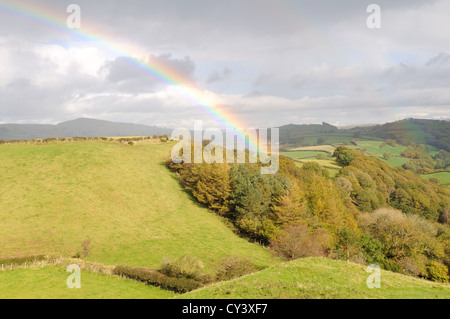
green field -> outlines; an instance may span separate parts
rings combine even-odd
[[[291,149],[291,151],[306,151],[325,152],[330,154],[330,155],[334,152],[335,148],[334,146],[330,145],[318,145],[316,146],[311,146],[299,147]]]
[[[0,145],[0,248],[0,258],[37,255],[71,256],[79,252],[83,241],[91,239],[90,252],[86,260],[105,264],[159,268],[163,259],[191,255],[204,261],[208,273],[220,258],[233,255],[251,258],[261,271],[232,281],[215,284],[184,295],[180,295],[114,276],[101,275],[82,270],[82,289],[67,289],[66,282],[68,275],[63,268],[55,266],[0,271],[0,298],[171,298],[175,296],[191,298],[450,298],[448,286],[382,271],[382,289],[369,289],[364,285],[368,274],[363,266],[321,258],[307,258],[283,264],[266,249],[237,236],[215,215],[197,203],[182,187],[177,176],[164,166],[173,144],[169,143],[155,144],[121,145],[115,142],[77,142],[42,145]],[[309,161],[317,162],[334,174],[340,169],[332,160],[312,159],[296,160],[297,166]],[[317,152],[314,149],[300,152]]]
[[[441,185],[450,185],[450,172],[437,172],[439,173],[434,173],[426,175],[420,175],[426,179],[435,178],[439,179]]]
[[[357,150],[361,150],[365,149],[366,150],[368,155],[379,156],[381,157],[386,152],[391,154],[395,156],[401,156],[401,153],[408,147],[397,144],[395,147],[393,147],[387,144],[382,147],[380,147],[383,142],[384,141],[357,141],[357,146],[351,145],[348,146]]]
[[[79,251],[83,240],[91,239],[89,260],[111,265],[139,266],[157,268],[165,257],[173,258],[184,255],[193,255],[204,261],[207,268],[223,257],[231,255],[251,256],[256,265],[263,267],[273,264],[276,260],[266,249],[236,236],[218,217],[196,203],[183,189],[176,176],[167,169],[163,162],[170,156],[171,144],[123,146],[113,142],[78,142],[46,145],[0,145],[0,178],[0,258],[43,254],[69,256]]]
[[[402,145],[398,144],[394,147],[386,144],[382,147],[380,147],[383,142],[381,141],[357,141],[357,146],[353,145],[348,145],[352,148],[360,151],[365,150],[367,155],[374,156],[380,159],[385,161],[391,165],[397,167],[401,166],[406,163],[409,159],[401,156],[402,152],[408,148]],[[439,150],[433,146],[427,145],[428,153],[430,156],[434,156]],[[384,153],[388,153],[392,156],[388,161],[383,158]]]
[[[166,299],[175,296],[174,293],[127,279],[114,276],[101,275],[81,270],[81,288],[77,288],[69,289],[66,282],[69,275],[64,269],[56,267],[44,267],[46,268],[26,269],[18,269],[10,271],[0,271],[0,299],[109,299]]]
[[[335,177],[339,172],[341,167],[337,165],[335,161],[333,159],[327,160],[321,160],[315,159],[315,157],[311,158],[293,158],[295,162],[296,166],[301,167],[306,163],[309,162],[314,162],[318,164],[328,171],[330,175],[330,177]],[[286,152],[287,154],[286,155],[282,154],[283,155],[291,158],[289,153],[301,153],[304,151],[301,151],[297,152]]]
[[[288,152],[281,152],[280,154],[287,157],[294,159],[315,159],[318,155],[322,154],[326,156],[330,156],[331,155],[327,152],[323,151],[290,151]]]
[[[378,158],[386,162],[395,167],[399,167],[406,163],[409,159],[401,157],[392,157],[388,160],[383,159],[385,158],[379,157]]]
[[[296,139],[302,138],[304,143],[311,145],[317,144],[318,139],[323,138],[326,144],[341,145],[354,139],[354,133],[342,131],[338,133],[319,133],[305,132],[291,135],[289,134],[290,139]],[[361,136],[357,139],[367,139],[372,140],[375,138],[371,137]]]
[[[322,258],[305,258],[276,265],[259,272],[232,281],[219,283],[180,296],[177,298],[220,299],[237,298],[267,299],[280,298],[284,299],[299,298],[334,298],[338,299],[353,298],[363,299],[372,298],[399,298],[403,299],[412,298],[450,298],[450,284],[439,284],[416,278],[381,270],[380,279],[381,287],[368,289],[366,281],[370,273],[366,272],[366,267],[357,264]]]
[[[367,140],[360,140],[356,142],[357,146],[351,144],[347,146],[360,151],[365,150],[367,155],[376,157],[386,162],[395,167],[399,167],[406,163],[409,159],[402,157],[401,154],[407,147],[398,144],[394,147],[387,145],[380,147],[383,141]],[[338,144],[334,145],[322,145],[292,148],[290,151],[285,152],[281,152],[281,155],[303,162],[306,160],[314,160],[329,170],[332,176],[336,175],[338,167],[334,167],[335,169],[331,167],[330,163],[326,163],[323,165],[318,161],[316,159],[319,154],[326,154],[327,156],[331,156],[335,148]],[[436,155],[437,149],[428,145],[430,155]],[[392,155],[388,161],[383,158],[384,153],[388,153]]]
[[[331,158],[335,148],[330,145],[319,145],[317,146],[312,146],[295,148],[291,151],[285,152],[281,152],[280,154],[295,160],[295,164],[299,167],[302,167],[304,163],[311,162],[315,162],[317,163],[328,171],[332,178],[338,174],[341,167]],[[318,160],[317,157],[320,154],[325,155],[330,158],[327,160]]]

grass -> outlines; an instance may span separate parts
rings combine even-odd
[[[139,266],[157,268],[165,257],[173,258],[185,255],[193,255],[203,260],[208,270],[217,260],[230,255],[251,256],[255,264],[262,268],[270,265],[277,261],[266,249],[237,236],[215,215],[197,204],[182,188],[176,176],[167,169],[163,163],[169,155],[173,144],[169,143],[150,145],[123,146],[113,142],[77,142],[45,145],[6,145],[0,146],[0,222],[0,258],[41,254],[70,256],[76,253],[87,238],[91,239],[89,260],[111,265]]]
[[[310,159],[312,160],[307,159],[309,160],[300,160],[300,161],[305,163],[308,162],[315,162],[324,167],[328,167],[336,169],[340,169],[341,167],[338,165],[337,165],[335,161],[331,159],[329,160],[328,160]]]
[[[341,132],[335,133],[308,133],[306,132],[294,134],[288,134],[290,137],[286,140],[289,142],[289,140],[298,139],[302,138],[304,143],[308,143],[310,145],[315,145],[318,141],[319,138],[323,138],[326,144],[335,144],[340,145],[350,141],[355,138],[352,132]],[[358,139],[375,139],[372,137],[360,136]]]
[[[334,146],[328,145],[319,145],[315,146],[311,146],[301,147],[291,149],[291,151],[317,151],[326,152],[331,154],[334,152],[335,148]]]
[[[190,299],[239,299],[243,298],[256,299],[326,298],[345,299],[388,298],[392,299],[427,298],[443,298],[450,299],[450,285],[434,283],[429,281],[381,270],[381,288],[368,288],[366,282],[369,275],[365,267],[361,265],[323,258],[305,258],[276,265],[259,272],[231,281],[216,284],[176,297]]]
[[[322,154],[326,156],[330,156],[331,155],[327,152],[323,151],[291,151],[289,152],[281,152],[280,154],[287,157],[295,159],[314,159],[320,154]]]
[[[165,257],[173,258],[185,255],[192,255],[204,260],[208,272],[220,258],[232,255],[251,257],[253,262],[263,271],[228,282],[219,283],[181,296],[130,280],[82,271],[82,289],[68,289],[65,282],[69,274],[57,267],[18,269],[0,272],[0,298],[170,298],[175,296],[183,298],[441,298],[450,298],[448,286],[382,271],[382,289],[368,289],[364,283],[368,275],[362,266],[328,259],[310,258],[279,264],[280,260],[274,257],[264,248],[238,237],[216,216],[195,202],[181,186],[176,176],[163,165],[174,143],[123,145],[113,142],[77,142],[43,145],[0,145],[0,258],[41,254],[70,256],[79,251],[84,240],[91,239],[89,260],[110,265],[124,265],[157,268]],[[311,159],[333,172],[337,172],[339,167],[332,161]],[[319,150],[303,150],[311,153]]]
[[[134,281],[114,276],[101,275],[81,270],[81,288],[75,288],[69,289],[67,286],[67,279],[70,274],[63,269],[56,267],[46,267],[33,269],[31,268],[0,272],[0,299],[109,299],[166,299],[175,296],[174,293],[150,286]]]
[[[440,179],[439,180],[441,185],[450,185],[450,172],[437,172],[439,173],[434,173],[426,175],[420,175],[425,178],[427,179],[434,178]]]
[[[392,166],[397,167],[399,167],[406,163],[409,159],[408,158],[398,157],[392,157],[388,160],[383,159],[385,158],[379,157],[378,158],[386,162]]]
[[[281,155],[297,160],[303,163],[307,161],[314,161],[318,163],[329,171],[331,177],[334,177],[339,171],[340,167],[333,161],[317,160],[316,157],[320,154],[327,154],[329,157],[333,153],[336,146],[326,145],[319,145],[317,146],[313,146],[293,148],[291,151],[281,153]],[[391,165],[397,167],[401,166],[409,160],[400,156],[401,154],[406,148],[405,146],[398,145],[394,147],[387,145],[380,147],[383,141],[371,141],[363,140],[357,142],[358,146],[349,145],[349,147],[359,150],[365,149],[368,155],[374,156],[385,161]],[[389,153],[393,156],[389,160],[385,160],[382,155],[386,152]],[[302,163],[297,165],[301,167]]]
[[[360,150],[364,149],[366,150],[368,155],[379,156],[383,156],[383,154],[387,152],[394,156],[401,156],[401,153],[408,147],[397,144],[395,147],[386,144],[382,147],[380,147],[383,142],[384,141],[357,141],[357,146],[349,145],[349,147],[354,148]]]
[[[319,160],[315,158],[319,154],[326,154],[329,152],[323,151],[313,151],[305,150],[303,151],[296,151],[282,152],[281,155],[294,159],[296,166],[301,167],[308,162],[315,162],[317,163],[329,172],[330,177],[335,177],[339,172],[341,168],[333,159],[323,160]]]

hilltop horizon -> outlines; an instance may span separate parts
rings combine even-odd
[[[68,123],[73,123],[85,121],[93,121],[113,123],[140,125],[172,129],[179,126],[162,125],[129,121],[126,120],[122,121],[110,120],[102,118],[98,118],[83,116],[80,117],[76,117],[72,119],[63,120],[54,122],[50,121],[42,121],[38,123],[32,121],[30,122],[0,122],[0,126],[3,125],[54,125],[52,126],[62,125]],[[421,120],[444,121],[450,121],[450,117],[437,118],[417,117],[410,117],[406,116],[401,118],[388,121],[372,122],[355,122],[348,124],[342,124],[329,122],[325,121],[299,122],[291,122],[278,125],[272,127],[280,127],[292,125],[319,125],[325,123],[334,126],[338,128],[346,128],[363,127],[374,126],[397,122],[407,120]]]

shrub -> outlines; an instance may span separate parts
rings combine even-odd
[[[336,178],[336,184],[337,184],[343,188],[347,193],[351,193],[353,190],[353,188],[352,183],[346,178],[341,176]]]
[[[381,243],[380,249],[385,258],[383,263],[386,269],[398,272],[402,272],[415,275],[422,275],[427,272],[425,265],[432,260],[440,260],[446,257],[445,247],[443,241],[438,237],[440,233],[437,225],[415,215],[407,215],[395,210],[391,208],[383,208],[369,214],[364,214],[360,216],[359,221],[360,227],[372,237]]]
[[[220,261],[218,269],[216,273],[216,280],[220,281],[229,280],[246,275],[247,274],[254,272],[257,270],[256,266],[251,263],[249,259],[234,256],[230,256],[225,258]]]
[[[163,289],[170,290],[179,293],[185,293],[198,288],[202,286],[202,283],[193,279],[169,277],[161,273],[156,270],[144,268],[122,266],[118,266],[113,269],[113,274],[121,276],[146,283],[146,284],[155,286],[159,287]]]
[[[450,222],[450,206],[446,206],[441,212],[440,214],[439,221],[444,224]]]
[[[429,181],[434,184],[438,184],[437,185],[441,183],[441,181],[437,178],[433,178],[435,177],[431,178],[430,177]]]
[[[360,237],[358,233],[349,229],[343,228],[337,232],[337,236],[335,246],[334,254],[336,259],[351,261],[357,263],[364,264],[366,263],[366,259],[364,255],[364,252],[361,247]]]
[[[276,254],[285,259],[290,260],[304,257],[319,256],[326,256],[326,247],[324,243],[327,239],[327,234],[323,231],[318,231],[311,233],[307,226],[301,224],[287,227],[277,240],[271,240],[271,247]]]
[[[434,261],[430,261],[428,265],[427,266],[427,278],[433,281],[447,283],[449,279],[448,272],[448,268],[444,265],[438,262]]]
[[[87,239],[82,243],[81,248],[82,246],[81,257],[83,258],[87,258],[91,251],[90,245],[91,243],[91,239]]]
[[[337,163],[343,166],[345,166],[349,165],[352,160],[354,159],[357,154],[358,153],[344,146],[340,146],[333,152],[333,157],[337,157],[336,158]]]
[[[407,216],[394,209],[388,208],[382,208],[370,214],[365,214],[360,216],[360,225],[362,229],[366,231],[372,236],[381,242],[383,245],[384,254],[389,258],[397,260],[409,256],[418,250],[417,234],[410,220],[408,220]]]
[[[384,269],[394,272],[398,273],[402,273],[403,272],[403,268],[401,263],[395,260],[391,259],[385,259],[384,264]]]
[[[173,261],[167,260],[169,259],[164,260],[161,266],[161,272],[166,275],[170,277],[181,278],[193,279],[199,281],[204,281],[204,276],[202,273],[203,266],[203,262],[195,257],[189,256],[183,256]]]
[[[91,251],[90,245],[91,243],[91,239],[87,239],[81,243],[81,250],[78,251],[71,257],[76,258],[87,258]]]
[[[425,264],[427,260],[425,257],[421,256],[415,256],[413,257],[408,257],[403,259],[399,261],[405,274],[416,276],[422,276],[426,273],[426,269]]]
[[[10,264],[17,265],[22,265],[22,264],[35,262],[45,260],[47,259],[47,256],[43,255],[37,255],[33,256],[28,256],[20,257],[6,258],[0,259],[0,265],[6,265]]]

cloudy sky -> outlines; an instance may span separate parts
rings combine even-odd
[[[315,1],[291,0],[127,0],[90,1],[80,0],[56,0],[8,1],[0,0],[0,123],[56,123],[81,117],[173,127],[192,127],[193,120],[203,120],[206,125],[217,125],[198,104],[215,105],[249,127],[266,127],[294,123],[319,123],[323,121],[337,125],[389,122],[407,117],[439,119],[450,119],[450,1],[446,0],[340,0]],[[147,61],[148,65],[163,65],[185,81],[173,83],[156,78],[130,61]],[[81,7],[81,29],[71,29],[66,26],[67,6],[73,3]],[[381,9],[381,28],[371,29],[367,27],[367,6],[375,2]]]

